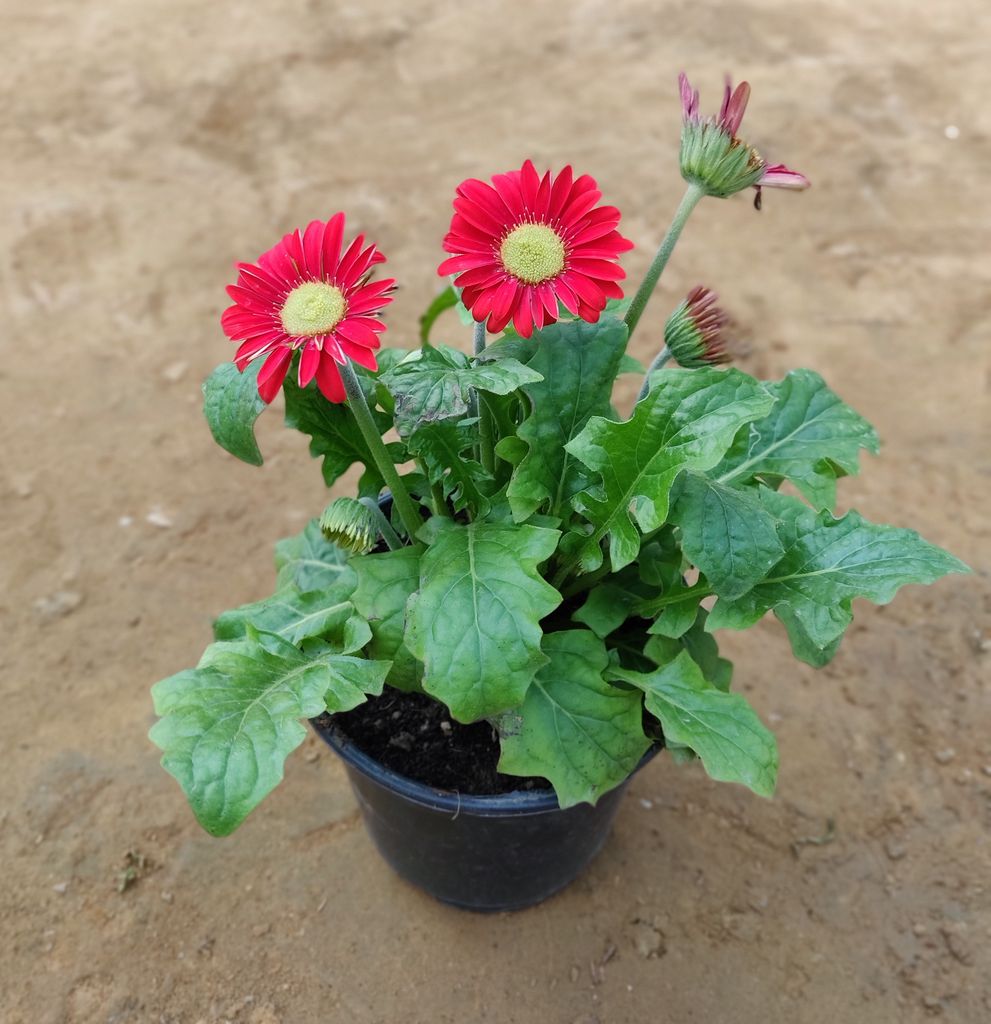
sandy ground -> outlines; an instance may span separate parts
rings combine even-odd
[[[94,1022],[485,1022],[554,1024],[981,1021],[991,1019],[991,745],[988,668],[988,342],[991,335],[989,39],[991,8],[983,0],[782,2],[377,3],[3,0],[0,265],[3,307],[0,462],[0,758],[0,1019],[6,1024]],[[804,196],[768,194],[761,216],[743,199],[702,205],[636,343],[636,355],[652,353],[666,307],[700,278],[719,288],[751,348],[742,365],[767,377],[810,364],[880,427],[886,451],[843,489],[843,501],[879,520],[914,526],[977,567],[975,576],[906,591],[884,611],[862,607],[841,656],[820,674],[794,663],[775,623],[727,640],[739,683],[781,737],[780,795],[770,803],[659,759],[634,782],[607,851],[571,890],[529,913],[484,918],[446,909],[396,880],[371,850],[340,767],[313,739],[290,761],[287,782],[233,839],[214,841],[199,830],[148,741],[150,682],[196,661],[215,613],[269,591],[273,540],[297,530],[327,499],[304,442],[270,414],[259,429],[267,466],[254,470],[216,450],[199,413],[199,380],[231,351],[217,325],[233,258],[252,258],[286,229],[343,208],[384,247],[404,288],[392,311],[392,342],[402,344],[437,285],[433,272],[457,181],[534,160],[594,172],[638,246],[627,265],[641,272],[678,197],[676,71],[686,66],[714,104],[726,68],[755,86],[746,134],[770,156],[806,170],[816,187]],[[447,340],[468,344],[453,322]]]

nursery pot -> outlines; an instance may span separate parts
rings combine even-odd
[[[552,789],[520,791],[494,795],[463,795],[417,782],[388,769],[361,751],[332,721],[329,727],[312,723],[319,736],[343,759],[368,832],[385,860],[402,877],[447,904],[482,912],[517,910],[536,904],[568,885],[598,853],[607,838],[630,779],[603,795],[595,806],[584,803],[562,810]],[[656,745],[642,758],[638,770],[660,751]]]

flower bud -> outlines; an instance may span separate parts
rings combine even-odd
[[[691,368],[731,362],[731,355],[726,351],[724,330],[729,318],[717,304],[717,295],[707,288],[700,286],[692,290],[684,301],[670,315],[665,325],[665,344],[675,361],[682,367]]]
[[[750,85],[745,81],[733,89],[730,80],[726,83],[723,102],[718,117],[703,118],[699,112],[699,92],[692,89],[685,75],[679,77],[683,114],[680,161],[682,176],[709,196],[725,198],[752,186],[758,190],[758,200],[762,186],[801,189],[809,187],[808,178],[781,165],[767,166],[760,154],[739,137],[738,132],[750,97]]]
[[[349,552],[356,554],[365,554],[374,548],[378,540],[379,532],[374,513],[360,501],[349,497],[334,499],[325,509],[320,520],[320,528],[326,538]]]

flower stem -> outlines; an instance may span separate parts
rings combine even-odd
[[[358,499],[373,515],[378,529],[385,543],[390,550],[396,550],[403,547],[403,542],[393,528],[376,500],[367,497]]]
[[[484,469],[490,473],[494,472],[495,466],[494,443],[494,432],[492,414],[485,400],[476,391],[475,398],[477,405],[480,461]],[[474,353],[477,359],[484,351],[486,343],[486,330],[485,321],[475,323],[473,341]]]
[[[640,287],[634,297],[625,317],[629,335],[632,336],[648,302],[669,259],[683,228],[694,208],[705,193],[698,185],[689,184],[682,198],[681,202]]]
[[[671,358],[672,354],[669,348],[665,345],[658,354],[647,369],[645,378],[637,399],[638,404],[649,393],[650,387],[650,379],[653,372],[662,368]]]
[[[348,359],[339,369],[346,391],[349,405],[379,472],[392,494],[394,503],[400,519],[411,541],[415,543],[415,534],[424,523],[412,501],[383,442],[378,429],[374,421],[355,371]]]

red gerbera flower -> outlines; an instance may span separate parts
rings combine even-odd
[[[476,179],[466,180],[458,187],[451,227],[443,242],[445,251],[454,254],[439,266],[440,275],[459,274],[454,283],[462,290],[461,299],[478,323],[487,320],[487,331],[500,333],[511,320],[522,337],[558,320],[559,301],[574,315],[595,323],[609,298],[622,298],[623,292],[618,283],[626,274],[617,264],[619,255],[633,245],[616,230],[621,214],[614,206],[595,206],[601,196],[594,179],[587,175],[574,179],[570,165],[553,178],[549,171],[541,178],[528,159],[520,170],[493,176],[491,185]]]
[[[345,218],[340,212],[326,222],[312,221],[303,232],[297,229],[258,259],[257,264],[238,263],[239,281],[226,289],[234,303],[220,318],[224,331],[232,340],[242,342],[233,360],[242,372],[250,362],[268,353],[258,375],[258,391],[264,402],[270,402],[281,388],[294,352],[299,350],[298,383],[304,388],[315,378],[320,391],[331,402],[344,402],[346,393],[337,366],[349,358],[372,370],[378,368],[374,352],[381,345],[378,336],[386,327],[376,316],[392,299],[393,279],[369,282],[371,267],[386,260],[374,244],[364,247],[364,235],[358,235],[341,255]]]

